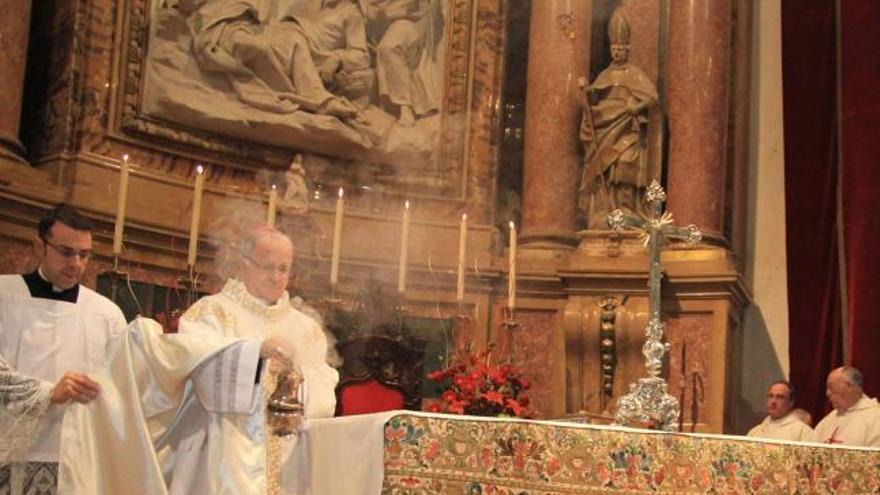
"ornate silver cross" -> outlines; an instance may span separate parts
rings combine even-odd
[[[702,240],[702,232],[694,224],[683,228],[673,226],[671,213],[662,209],[667,196],[658,181],[654,180],[647,188],[645,198],[648,209],[648,217],[628,215],[618,209],[610,213],[607,220],[610,227],[617,231],[627,228],[641,230],[643,240],[649,251],[650,264],[649,287],[649,320],[646,327],[646,340],[641,351],[645,357],[649,377],[639,379],[637,383],[630,384],[630,391],[619,399],[615,424],[623,425],[635,420],[652,423],[662,430],[674,431],[680,412],[680,406],[676,398],[668,394],[666,381],[660,376],[664,356],[671,346],[663,341],[665,324],[660,319],[662,270],[660,255],[664,238],[685,239],[690,245]]]

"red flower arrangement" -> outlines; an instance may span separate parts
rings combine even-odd
[[[529,418],[528,409],[529,399],[520,394],[531,387],[530,381],[522,376],[522,372],[509,364],[495,365],[488,365],[489,350],[478,354],[466,354],[446,368],[429,373],[427,378],[440,384],[444,389],[440,403],[433,403],[428,406],[428,411],[481,416],[507,416]]]

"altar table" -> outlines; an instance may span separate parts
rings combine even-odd
[[[443,415],[405,411],[311,421],[300,434],[296,447],[282,470],[282,483],[289,491],[303,495],[390,494],[569,494],[642,493],[867,494],[880,493],[880,449],[850,448],[829,445],[767,441],[743,437],[703,434],[684,434],[559,422]]]

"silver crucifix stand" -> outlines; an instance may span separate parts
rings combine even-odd
[[[663,240],[667,238],[682,239],[693,245],[702,239],[702,232],[692,224],[684,228],[674,227],[671,213],[662,211],[667,195],[655,179],[647,188],[645,198],[649,216],[645,218],[628,215],[618,209],[608,215],[609,226],[616,231],[628,228],[641,230],[644,241],[649,250],[650,265],[649,286],[649,320],[646,327],[646,341],[642,349],[649,377],[639,379],[637,383],[630,384],[630,391],[620,398],[614,424],[624,425],[633,421],[647,422],[664,431],[675,431],[680,411],[678,400],[667,392],[667,382],[660,376],[664,357],[670,346],[664,342],[664,324],[660,319],[662,269],[660,256]]]

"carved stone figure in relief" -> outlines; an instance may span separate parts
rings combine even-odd
[[[374,25],[380,28],[381,35],[378,39],[377,52],[377,80],[380,100],[385,109],[398,116],[398,122],[405,127],[413,127],[417,118],[438,110],[442,90],[441,63],[439,59],[440,43],[443,33],[443,18],[440,0],[372,0],[368,12]]]
[[[440,111],[445,80],[444,71],[446,0],[173,0],[151,3],[151,12],[145,19],[148,30],[137,112],[154,121],[184,126],[182,132],[205,131],[208,145],[215,134],[232,138],[235,143],[256,143],[344,160],[425,170],[435,170],[441,130]]]
[[[648,183],[647,147],[649,110],[657,105],[658,95],[655,86],[642,70],[629,63],[630,24],[623,11],[619,7],[612,15],[609,24],[611,63],[589,86],[583,77],[578,82],[583,90],[581,101],[583,109],[580,136],[585,152],[584,166],[579,189],[578,204],[586,219],[588,229],[606,229],[606,215],[617,208],[635,212],[640,205],[643,192]]]
[[[291,28],[301,33],[307,42],[310,53],[325,86],[331,92],[358,102],[363,106],[373,87],[372,81],[374,77],[366,35],[365,0],[320,0],[308,2],[296,2],[291,5],[281,20],[291,23]]]
[[[325,88],[323,80],[331,78],[329,67],[316,65],[310,46],[323,40],[309,40],[307,33],[295,19],[285,18],[281,23],[268,23],[272,3],[259,0],[209,0],[194,3],[188,21],[193,32],[192,49],[195,60],[202,70],[225,75],[240,100],[248,105],[271,112],[288,113],[300,108],[313,113],[333,115],[342,118],[354,118],[359,112],[349,101],[334,96]],[[320,62],[329,64],[331,53],[315,53],[321,57]]]

